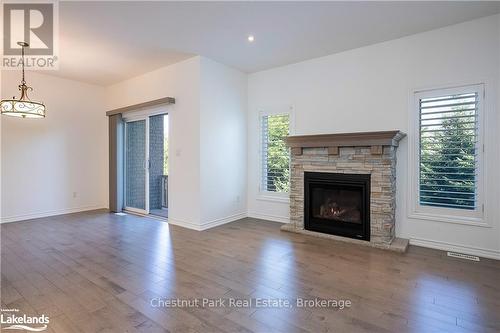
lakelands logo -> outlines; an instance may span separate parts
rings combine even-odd
[[[49,317],[43,314],[38,316],[29,316],[24,314],[20,314],[18,309],[1,309],[0,320],[1,330],[22,330],[34,332],[41,332],[46,330],[48,326],[49,322]]]
[[[45,69],[52,70],[57,69],[58,63],[58,40],[57,36],[58,28],[58,3],[55,1],[30,2],[26,1],[2,1],[2,17],[3,19],[2,30],[3,41],[2,46],[2,69],[17,69],[22,65],[21,54],[21,49],[17,42],[25,42],[29,44],[29,47],[25,49],[25,67],[28,69]]]

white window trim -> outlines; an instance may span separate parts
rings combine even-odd
[[[409,127],[410,131],[408,155],[409,176],[408,197],[408,216],[409,218],[474,226],[481,227],[491,227],[486,216],[487,209],[486,208],[484,178],[485,163],[484,134],[484,121],[486,113],[486,102],[485,85],[483,83],[467,85],[457,86],[450,88],[435,88],[431,89],[414,91],[410,93],[410,120]],[[460,209],[423,206],[419,204],[419,173],[420,166],[419,162],[420,118],[419,99],[449,94],[467,93],[469,92],[478,92],[479,99],[478,104],[478,153],[479,151],[477,170],[478,174],[477,187],[477,209],[473,211],[467,211]]]
[[[293,135],[295,126],[294,113],[294,106],[288,106],[286,111],[280,108],[280,110],[268,111],[260,110],[258,113],[258,118],[257,120],[259,137],[258,156],[258,171],[259,169],[258,177],[257,192],[258,194],[256,199],[258,200],[274,202],[283,203],[289,203],[289,192],[277,192],[267,191],[262,189],[262,183],[263,173],[262,166],[263,162],[262,158],[263,154],[262,148],[263,144],[262,140],[261,125],[262,117],[268,115],[289,115],[289,135]]]

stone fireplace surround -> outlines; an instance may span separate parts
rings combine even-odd
[[[286,139],[291,152],[290,219],[290,223],[283,225],[282,230],[376,247],[401,252],[406,251],[408,240],[395,237],[396,173],[396,151],[399,141],[406,135],[399,131],[385,131],[381,132],[368,132],[298,136],[290,136]],[[370,241],[365,241],[312,231],[304,230],[304,172],[324,172],[354,174],[371,174],[370,211]]]

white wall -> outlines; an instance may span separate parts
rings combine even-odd
[[[7,222],[92,209],[108,207],[108,151],[107,122],[103,106],[104,96],[102,87],[99,87],[36,73],[27,72],[28,83],[35,89],[30,96],[35,100],[42,100],[47,106],[47,117],[43,119],[24,119],[2,116],[1,131],[1,164],[2,222]],[[18,95],[18,86],[21,74],[17,71],[2,71],[1,97]]]
[[[176,64],[165,67],[107,88],[108,96],[107,109],[131,105],[168,96],[176,98],[176,103],[165,108],[169,115],[169,222],[198,230],[204,229],[246,216],[246,107],[247,79],[245,74],[203,57],[197,56]]]
[[[198,228],[200,219],[200,113],[200,57],[194,57],[182,62],[156,70],[111,86],[107,88],[108,99],[106,105],[110,109],[136,104],[164,97],[173,97],[177,100],[174,105],[168,106],[166,110],[169,114],[169,214],[169,220],[173,223],[179,224],[192,228]]]
[[[202,57],[194,57],[185,61],[165,67],[105,88],[93,86],[39,74],[29,73],[29,81],[36,89],[34,97],[42,96],[48,108],[47,118],[43,120],[27,120],[3,117],[2,130],[2,203],[4,207],[2,221],[10,221],[108,206],[108,146],[106,110],[127,106],[167,96],[176,97],[176,103],[164,108],[169,114],[170,153],[169,166],[169,222],[195,229],[203,229],[246,216],[246,138],[247,76],[243,73]],[[17,95],[18,72],[2,72],[3,96]]]
[[[246,155],[247,141],[246,123],[247,93],[247,75],[206,58],[202,57],[201,62],[200,139],[201,171],[201,222],[205,227],[231,221],[246,216],[246,189],[247,167]]]
[[[386,130],[398,129],[408,133],[409,125],[409,103],[412,92],[416,89],[484,82],[486,86],[486,157],[486,195],[488,200],[486,212],[491,228],[413,219],[408,218],[406,196],[411,189],[407,183],[408,173],[407,138],[402,141],[398,153],[397,182],[397,236],[411,239],[413,243],[440,248],[453,248],[471,253],[500,258],[500,197],[498,188],[500,183],[499,139],[499,84],[500,46],[499,35],[500,15],[489,17],[399,39],[249,75],[248,90],[248,205],[249,215],[281,221],[289,220],[289,203],[261,200],[258,190],[259,178],[258,146],[259,140],[258,111],[284,110],[290,106],[294,106],[295,134],[307,134]]]

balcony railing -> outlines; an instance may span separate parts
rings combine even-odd
[[[162,208],[168,208],[168,175],[162,175],[162,181],[161,185],[162,195]]]

